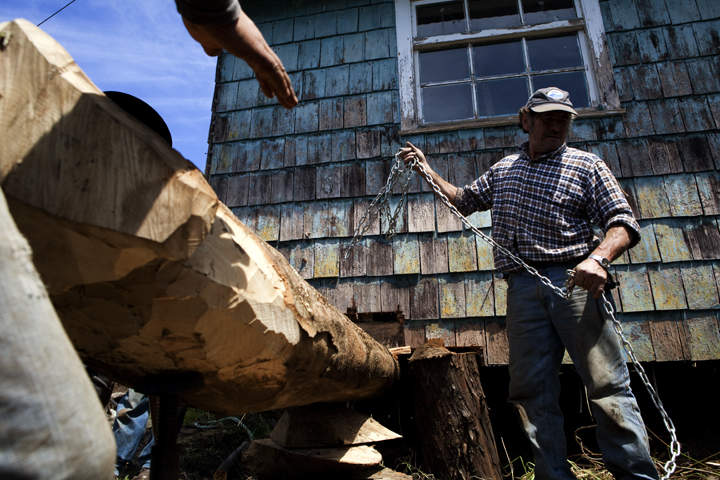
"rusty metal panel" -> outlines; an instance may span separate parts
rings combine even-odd
[[[623,312],[651,311],[654,310],[652,295],[650,286],[647,275],[647,270],[645,266],[627,266],[625,267],[616,267],[615,272],[619,282],[619,291]]]
[[[506,330],[505,319],[494,317],[485,320],[485,329],[487,349],[487,361],[488,365],[507,365],[509,362],[509,350]]]
[[[313,278],[314,266],[314,247],[312,242],[306,242],[295,242],[283,248],[287,251],[287,258],[292,267],[305,279]]]
[[[671,214],[670,207],[665,190],[665,186],[663,181],[663,177],[657,176],[649,177],[635,178],[635,189],[637,196],[636,198],[641,218],[656,218],[669,217]]]
[[[676,361],[688,359],[683,348],[684,340],[684,334],[682,324],[682,312],[659,312],[652,316],[649,323],[650,327],[650,332],[656,359],[656,361]]]
[[[366,215],[370,204],[370,200],[356,199],[353,203],[353,217],[352,228],[354,232],[361,227],[361,221]],[[368,229],[365,231],[365,235],[378,235],[380,232],[380,226],[379,217],[376,210],[374,209],[365,221]]]
[[[466,231],[465,232],[449,234],[447,238],[448,244],[448,260],[450,272],[462,272],[473,271],[477,269],[476,251],[475,240],[475,236],[472,232]]]
[[[716,309],[720,308],[720,304],[718,300],[718,291],[712,265],[708,263],[704,264],[697,264],[697,263],[681,267],[681,273],[687,299],[688,308],[692,310],[707,309]]]
[[[638,263],[659,262],[661,259],[658,249],[653,226],[653,221],[646,221],[640,220],[639,224],[641,228],[640,233],[641,237],[639,242],[633,248],[628,251],[629,256],[632,263]]]
[[[695,259],[715,259],[720,258],[720,233],[715,218],[709,217],[702,217],[688,222],[684,231],[690,251]]]
[[[688,260],[693,260],[684,236],[683,231],[685,224],[676,219],[666,219],[662,220],[658,220],[653,224],[659,251],[663,262],[667,263]]]
[[[393,254],[393,270],[395,274],[415,274],[420,273],[420,260],[418,239],[416,234],[409,235],[397,236],[392,239]]]
[[[445,346],[449,346],[453,347],[456,346],[455,322],[451,320],[449,321],[444,321],[427,323],[425,327],[425,333],[426,339],[434,339],[438,338],[443,340]]]
[[[329,223],[328,236],[333,237],[343,237],[352,236],[351,221],[353,202],[349,200],[340,200],[330,201],[328,205],[327,218],[327,222]]]
[[[695,174],[699,194],[703,209],[705,215],[716,215],[720,214],[720,173],[716,171]]]
[[[366,268],[366,274],[369,276],[381,276],[393,274],[393,250],[391,241],[381,238],[366,238],[367,247]]]
[[[507,299],[507,283],[505,279],[497,275],[495,275],[493,280],[494,294],[495,314],[498,316],[502,316],[506,315]]]
[[[444,236],[437,236],[433,234],[419,235],[421,274],[448,273],[448,259],[447,238]]]
[[[655,361],[655,354],[650,333],[650,327],[647,314],[635,314],[633,315],[623,315],[621,322],[622,329],[624,336],[628,339],[637,358],[641,361]],[[623,348],[622,352],[626,361],[631,361]]]
[[[305,203],[304,218],[304,232],[308,238],[325,238],[329,236],[329,223],[327,218],[328,204],[329,203],[322,201]]]
[[[665,186],[672,216],[693,216],[702,215],[703,211],[694,174],[684,174],[682,175],[672,175],[665,177]]]
[[[679,268],[661,264],[647,269],[656,310],[677,310],[687,308],[684,289]]]
[[[423,277],[415,285],[410,286],[410,317],[414,320],[423,320],[427,319],[434,320],[439,318],[438,301],[438,282],[436,278],[430,277]]]
[[[315,257],[314,264],[314,278],[333,277],[339,276],[339,240],[330,240],[319,240],[315,241],[314,248]]]
[[[465,287],[463,279],[458,277],[441,277],[439,280],[440,296],[439,300],[440,304],[440,312],[441,318],[461,318],[466,316],[465,306],[466,302],[465,293]]]
[[[381,312],[381,286],[379,280],[356,280],[354,283],[354,297],[358,313]]]
[[[465,299],[466,303],[465,308],[467,317],[485,317],[494,315],[493,275],[490,272],[469,274],[465,276]]]
[[[279,240],[281,241],[304,239],[304,207],[300,204],[288,204],[281,207],[280,234]]]
[[[479,236],[475,235],[476,250],[477,258],[478,270],[494,270],[494,261],[493,248],[491,244]],[[490,237],[492,232],[491,228],[487,228],[480,231]]]
[[[426,232],[435,230],[435,214],[434,195],[429,192],[424,194],[418,194],[408,195],[408,232]]]
[[[688,336],[690,355],[690,359],[694,361],[709,360],[715,360],[720,359],[720,330],[715,312],[690,312],[686,314],[685,325],[688,331]]]
[[[279,211],[277,206],[265,206],[256,208],[257,216],[257,221],[255,230],[259,237],[266,241],[266,242],[277,241],[279,237],[280,224]]]

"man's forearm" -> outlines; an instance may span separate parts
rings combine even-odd
[[[625,226],[621,225],[617,225],[609,228],[602,243],[591,253],[607,258],[611,262],[621,255],[630,246],[631,240],[631,234]]]

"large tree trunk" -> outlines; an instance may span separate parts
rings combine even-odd
[[[0,182],[17,223],[34,250],[34,260],[71,339],[86,362],[130,384],[153,390],[177,392],[190,404],[218,412],[235,413],[357,398],[377,393],[397,378],[398,366],[392,355],[332,306],[290,267],[285,258],[250,231],[220,202],[199,171],[150,131],[116,106],[96,88],[59,44],[26,21],[1,23],[0,29],[11,36],[0,57],[3,114],[0,118]]]
[[[410,372],[414,385],[415,416],[423,465],[438,478],[447,480],[492,479],[502,478],[498,455],[484,394],[480,380],[476,353],[454,354],[442,346],[426,344],[416,350],[410,359]]]

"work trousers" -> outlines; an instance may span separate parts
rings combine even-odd
[[[584,290],[576,287],[570,299],[562,298],[525,271],[508,275],[507,310],[507,329],[510,352],[510,400],[517,408],[535,456],[535,479],[540,480],[559,480],[574,479],[566,458],[566,440],[563,427],[563,415],[559,405],[560,384],[558,374],[566,348],[587,390],[592,413],[597,423],[597,438],[607,468],[618,480],[641,479],[657,479],[658,475],[650,456],[646,430],[630,385],[629,373],[621,349],[620,343],[609,318],[605,318],[600,301],[594,299]],[[567,277],[565,265],[540,269],[556,285],[562,285]]]
[[[112,478],[115,450],[114,438],[96,393],[51,304],[44,286],[32,262],[32,255],[27,242],[18,231],[0,190],[0,231],[3,237],[0,247],[0,478],[7,480],[63,479],[72,480],[102,480]]]

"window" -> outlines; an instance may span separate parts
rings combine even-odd
[[[396,0],[396,23],[397,27],[402,130],[508,123],[514,121],[518,110],[534,90],[549,86],[557,86],[570,92],[574,104],[581,114],[620,109],[619,100],[616,92],[606,44],[598,0]]]

